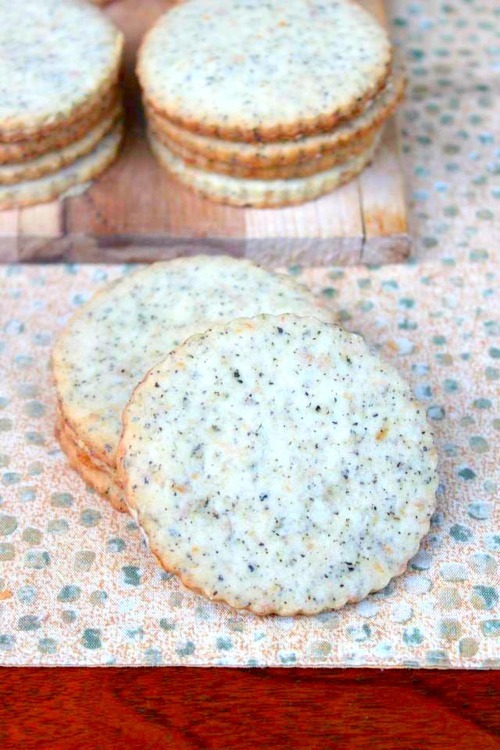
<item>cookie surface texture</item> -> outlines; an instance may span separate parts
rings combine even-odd
[[[147,371],[191,335],[203,332],[216,322],[228,321],[241,315],[253,316],[263,312],[277,313],[293,312],[299,315],[313,315],[330,322],[335,314],[321,305],[312,293],[286,276],[262,269],[248,261],[221,256],[199,256],[154,264],[127,276],[96,294],[70,321],[57,341],[53,354],[53,368],[60,409],[64,419],[94,457],[114,467],[116,459],[116,451],[122,428],[122,412],[135,388]]]
[[[387,34],[373,16],[350,0],[295,0],[262,2],[258,0],[187,0],[168,11],[148,33],[139,53],[138,72],[145,99],[159,113],[188,129],[230,140],[282,140],[330,129],[340,119],[362,109],[364,104],[382,88],[390,70],[391,49]]]
[[[33,131],[56,128],[60,123],[70,120],[89,105],[99,93],[104,91],[118,74],[123,42],[122,35],[100,11],[83,0],[24,0],[20,2],[0,1],[0,140],[18,139]]]
[[[260,614],[313,614],[342,607],[386,586],[390,579],[404,571],[407,561],[417,552],[435,506],[436,455],[424,411],[397,372],[374,355],[360,337],[314,319],[286,315],[237,320],[189,340],[149,373],[136,391],[124,414],[124,432],[119,451],[119,463],[129,506],[148,538],[150,547],[166,569],[178,575],[185,585],[213,599]]]

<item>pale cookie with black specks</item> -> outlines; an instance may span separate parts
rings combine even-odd
[[[196,169],[228,176],[239,179],[262,180],[283,180],[298,179],[315,175],[328,170],[337,165],[341,165],[358,154],[361,154],[371,147],[381,128],[333,152],[325,154],[319,154],[308,161],[280,166],[262,168],[248,167],[221,161],[211,160],[190,150],[167,138],[156,131],[152,130],[153,135],[172,153],[187,165]]]
[[[406,81],[404,74],[399,69],[390,76],[384,89],[358,117],[341,122],[331,132],[309,137],[300,137],[290,141],[254,144],[226,141],[197,134],[178,126],[157,114],[150,107],[147,111],[148,119],[152,128],[160,139],[168,146],[173,141],[180,146],[211,160],[227,162],[231,166],[264,169],[308,162],[317,158],[344,148],[375,133],[393,113],[404,96]]]
[[[0,209],[16,208],[51,201],[61,196],[70,189],[79,185],[83,185],[101,175],[113,162],[118,154],[123,134],[123,127],[120,123],[106,136],[98,144],[92,151],[54,174],[47,175],[34,180],[29,180],[11,185],[0,186]]]
[[[42,137],[7,143],[0,143],[0,165],[7,164],[18,164],[42,156],[47,153],[67,146],[82,138],[94,127],[114,110],[121,98],[118,87],[113,86],[97,103],[88,113],[67,127],[62,127]]]
[[[331,192],[355,177],[371,162],[379,142],[379,136],[375,136],[373,142],[364,151],[325,171],[311,176],[292,179],[271,180],[238,178],[207,171],[190,166],[172,152],[150,132],[149,141],[152,150],[161,165],[173,176],[185,185],[209,200],[239,207],[270,208],[300,204],[320,197]]]
[[[350,0],[295,0],[262,2],[258,0],[188,0],[168,10],[147,34],[139,52],[137,69],[145,100],[157,112],[186,129],[228,140],[256,142],[282,140],[329,130],[340,120],[362,110],[367,102],[384,86],[391,67],[391,46],[385,31],[372,15]]]
[[[67,431],[61,417],[56,422],[55,435],[71,466],[80,476],[85,483],[110,503],[115,510],[124,513],[128,512],[124,496],[123,489],[116,484],[110,472],[96,466],[89,454],[76,445],[71,436]]]
[[[118,77],[123,45],[123,36],[103,14],[84,0],[26,0],[19,2],[0,0],[0,141],[23,140],[30,135],[40,135],[58,128],[63,123],[67,125],[89,110]]]
[[[311,318],[265,315],[220,325],[180,346],[143,379],[124,412],[124,430],[117,458],[129,507],[148,539],[151,549],[165,569],[179,576],[184,585],[212,599],[262,615],[312,615],[361,600],[403,572],[429,527],[437,486],[437,456],[424,412],[397,371],[373,354],[361,337]]]
[[[122,105],[117,103],[112,111],[98,123],[83,137],[66,146],[30,160],[15,164],[0,165],[0,185],[11,185],[29,180],[35,180],[41,177],[55,173],[91,152],[116,125],[123,115]]]
[[[287,276],[268,271],[249,262],[224,256],[198,256],[157,263],[140,270],[100,291],[74,315],[59,337],[54,348],[52,362],[59,407],[63,418],[96,462],[100,460],[115,470],[116,452],[122,429],[122,412],[137,384],[148,370],[190,336],[204,331],[217,322],[226,322],[241,315],[252,316],[264,312],[274,313],[293,312],[299,315],[314,315],[323,320],[332,321],[337,316],[308,290]]]

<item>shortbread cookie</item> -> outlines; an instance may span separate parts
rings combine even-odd
[[[115,159],[118,153],[123,133],[123,127],[120,123],[96,146],[94,150],[57,172],[34,180],[30,180],[11,185],[0,186],[0,209],[20,207],[50,201],[60,196],[73,187],[84,184],[100,175]]]
[[[243,314],[250,316],[265,312],[293,312],[300,315],[316,315],[319,319],[331,321],[334,316],[333,312],[323,307],[311,293],[288,277],[267,271],[247,261],[221,256],[199,256],[154,264],[120,280],[95,295],[70,321],[57,341],[53,354],[53,368],[60,409],[65,422],[73,429],[92,456],[115,468],[117,447],[121,432],[121,415],[135,387],[147,371],[191,335],[202,332],[215,323],[227,321]]]
[[[360,337],[311,318],[282,315],[232,321],[185,342],[149,373],[136,390],[124,413],[124,431],[118,458],[129,507],[148,538],[150,547],[165,569],[178,575],[184,585],[215,600],[259,614],[311,615],[363,599],[403,572],[427,531],[435,504],[437,457],[424,411],[396,370],[375,356]]]
[[[0,1],[0,141],[23,140],[32,135],[41,135],[68,124],[89,111],[117,77],[120,64],[123,42],[123,36],[102,13],[84,0],[24,0],[20,2]]]
[[[319,197],[330,192],[359,174],[372,159],[379,141],[378,136],[365,151],[328,170],[312,176],[293,179],[268,180],[256,179],[244,179],[209,172],[188,165],[150,133],[149,140],[153,152],[162,166],[182,183],[191,188],[207,199],[236,206],[267,208],[299,204]]]
[[[308,161],[271,167],[259,168],[243,166],[222,161],[211,160],[188,149],[154,131],[154,136],[176,156],[182,160],[187,166],[206,171],[241,179],[260,180],[287,180],[308,177],[324,172],[337,165],[341,165],[358,154],[366,152],[372,145],[381,128],[365,136],[337,150],[324,154],[318,154]]]
[[[259,0],[187,0],[167,11],[148,33],[139,52],[138,73],[146,102],[156,111],[184,128],[224,139],[250,142],[284,140],[331,129],[339,120],[363,109],[365,104],[383,87],[390,69],[391,49],[387,34],[374,17],[351,0],[295,0],[263,2]]]
[[[263,143],[255,144],[226,141],[197,134],[176,125],[149,108],[147,113],[150,124],[160,139],[168,146],[171,141],[210,160],[227,162],[231,167],[267,168],[307,162],[320,156],[334,152],[364,138],[378,130],[383,123],[392,115],[404,94],[406,82],[404,75],[400,69],[389,78],[384,89],[360,116],[342,122],[331,132],[309,137],[301,137],[294,140],[275,143]]]
[[[56,424],[56,436],[62,449],[66,455],[71,466],[82,478],[85,483],[110,502],[110,503],[118,512],[127,512],[127,509],[122,488],[116,485],[110,473],[96,467],[89,455],[75,444],[65,428],[62,420],[58,420]]]
[[[85,136],[69,145],[30,160],[15,164],[0,165],[0,185],[10,185],[29,180],[36,180],[41,177],[55,173],[95,149],[99,142],[113,129],[123,112],[121,104],[116,104],[113,110],[90,130]]]
[[[16,164],[42,156],[47,153],[67,146],[82,138],[104,118],[108,116],[117,105],[120,98],[118,88],[114,85],[97,103],[90,112],[67,127],[62,127],[58,130],[53,131],[43,137],[8,143],[0,143],[0,165],[7,164]]]

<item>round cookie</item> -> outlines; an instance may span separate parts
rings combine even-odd
[[[7,164],[15,164],[39,157],[47,153],[64,147],[82,138],[117,106],[119,99],[118,89],[114,85],[97,103],[90,112],[67,127],[51,132],[43,137],[8,143],[0,143],[0,165]]]
[[[297,138],[293,140],[276,143],[264,143],[254,144],[226,141],[194,133],[178,126],[153,111],[150,107],[147,111],[148,119],[155,133],[167,146],[172,142],[210,160],[227,162],[233,167],[241,166],[251,169],[264,169],[308,162],[318,157],[344,148],[378,130],[383,123],[392,115],[404,95],[406,80],[401,71],[392,74],[388,80],[384,89],[359,117],[340,122],[333,131],[314,136]]]
[[[110,502],[114,509],[125,514],[128,510],[125,502],[123,490],[113,480],[109,472],[104,471],[96,466],[89,455],[73,442],[71,436],[67,431],[61,418],[59,418],[56,424],[55,434],[62,449],[66,455],[71,466],[82,478],[85,483]]]
[[[54,174],[47,175],[34,180],[29,180],[11,185],[0,186],[0,209],[16,208],[50,201],[62,195],[71,188],[84,184],[100,175],[115,159],[118,153],[123,133],[123,127],[120,123],[106,136],[99,143],[94,150]]]
[[[46,153],[41,156],[15,164],[0,165],[0,185],[8,185],[30,180],[35,180],[45,175],[54,173],[84,156],[94,149],[98,144],[113,128],[123,113],[121,104],[116,103],[112,111],[108,114],[81,138],[68,145],[54,151]]]
[[[39,136],[73,122],[91,109],[116,79],[118,75],[123,43],[123,36],[102,13],[84,0],[24,0],[20,2],[0,1],[0,141],[23,140],[34,135]]]
[[[221,256],[198,256],[153,264],[121,279],[99,292],[73,316],[57,341],[53,353],[53,369],[59,406],[64,420],[87,448],[95,463],[100,460],[115,470],[116,452],[122,428],[122,412],[137,384],[148,370],[191,335],[202,332],[217,322],[228,321],[242,314],[251,316],[264,312],[293,312],[330,321],[334,318],[333,312],[322,306],[312,293],[286,276],[267,271],[247,261]]]
[[[222,161],[211,160],[188,149],[154,131],[154,136],[176,156],[188,166],[205,171],[212,172],[240,179],[261,180],[287,180],[313,176],[344,163],[351,158],[366,151],[370,148],[381,128],[331,153],[320,154],[306,162],[272,167],[258,168],[243,166]]]
[[[371,161],[379,141],[378,135],[366,150],[327,170],[315,175],[293,179],[267,180],[238,178],[206,171],[188,165],[150,133],[149,138],[151,148],[161,165],[181,182],[206,198],[218,202],[243,207],[268,208],[294,205],[315,199],[332,191],[359,174]]]
[[[435,503],[437,456],[424,412],[399,374],[370,351],[361,337],[311,318],[265,315],[220,325],[177,348],[143,379],[124,412],[124,430],[117,457],[128,505],[149,540],[150,547],[165,569],[178,575],[186,586],[215,600],[262,615],[311,615],[363,599],[403,572],[428,529]]]
[[[139,52],[138,74],[146,102],[156,111],[186,129],[223,139],[249,142],[284,140],[331,129],[339,120],[362,110],[367,102],[382,88],[390,71],[391,49],[387,34],[374,17],[351,0],[328,2],[321,0],[289,0],[285,3],[274,0],[264,3],[259,0],[188,0],[169,10],[147,34]]]

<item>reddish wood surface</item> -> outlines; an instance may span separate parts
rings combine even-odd
[[[4,669],[0,671],[0,748],[29,750],[70,748],[75,750],[127,748],[189,750],[250,750],[290,748],[300,750],[369,748],[373,750],[432,750],[437,747],[458,750],[497,750],[500,746],[499,676],[496,672],[274,669],[266,670],[197,669],[108,669]]]

